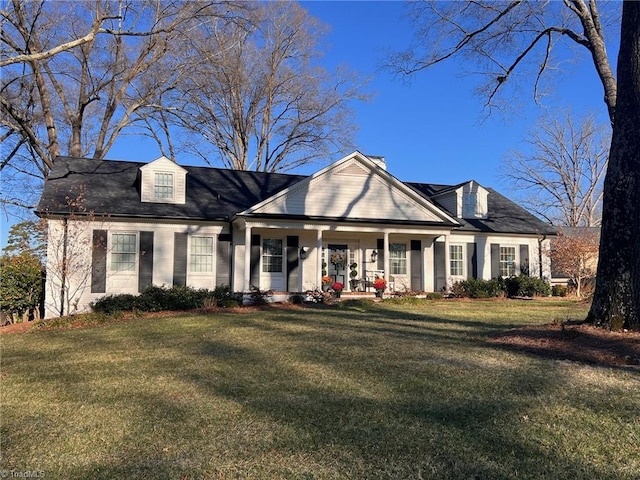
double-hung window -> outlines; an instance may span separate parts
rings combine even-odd
[[[513,246],[500,246],[500,258],[499,263],[500,269],[499,269],[501,277],[508,277],[516,275],[516,248]]]
[[[163,199],[172,200],[174,197],[174,174],[172,173],[155,172],[154,177],[154,197],[157,199]]]
[[[450,276],[464,276],[463,267],[463,245],[453,244],[449,246],[450,252]]]
[[[262,264],[262,271],[266,273],[274,273],[283,271],[283,239],[263,239]]]
[[[196,273],[213,272],[213,237],[197,236],[191,236],[190,255],[190,271]]]
[[[407,275],[407,265],[406,244],[395,243],[391,243],[389,246],[390,260],[389,258],[390,275]]]
[[[119,272],[124,271],[134,271],[135,269],[137,236],[133,233],[114,233],[111,237],[111,270]]]

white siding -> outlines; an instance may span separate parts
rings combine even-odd
[[[153,264],[153,273],[152,284],[160,286],[171,286],[173,282],[174,232],[187,233],[191,235],[203,235],[215,237],[223,231],[223,225],[198,225],[158,224],[138,222],[86,221],[70,221],[68,228],[67,257],[70,261],[65,289],[70,297],[65,313],[89,311],[89,304],[106,295],[125,293],[138,294],[138,252],[136,252],[136,266],[134,271],[126,272],[113,272],[110,267],[111,257],[110,246],[112,233],[135,233],[139,243],[139,232],[145,231],[154,233]],[[49,229],[45,316],[47,318],[58,316],[60,312],[61,268],[64,231],[62,220],[48,220]],[[92,234],[93,230],[106,230],[108,239],[107,252],[106,293],[91,293],[91,284]],[[187,285],[196,288],[213,288],[215,284],[215,265],[214,271],[206,274],[192,274],[187,270]]]
[[[263,213],[318,216],[344,218],[408,220],[437,222],[442,220],[437,215],[418,203],[415,199],[410,197],[399,189],[392,186],[373,172],[366,175],[343,174],[331,172],[304,185],[304,187],[290,192],[286,195],[258,209],[257,212]]]

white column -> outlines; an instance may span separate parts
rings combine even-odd
[[[322,288],[322,265],[323,231],[320,229],[317,230],[316,253],[316,279],[318,288]]]
[[[244,267],[244,292],[250,292],[251,258],[251,227],[245,225],[245,244]]]
[[[390,281],[390,261],[389,256],[390,258],[389,247],[389,234],[386,230],[384,233],[384,267],[383,265],[385,278],[388,281]]]
[[[422,257],[421,262],[422,260],[423,287],[426,292],[432,292],[434,289],[434,276],[433,253],[433,238],[423,240]]]
[[[450,285],[449,286],[449,281],[451,276],[450,271],[450,256],[449,239],[449,235],[444,235],[445,241],[445,283],[447,290],[449,289]]]

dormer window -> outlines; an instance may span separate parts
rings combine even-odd
[[[162,200],[173,200],[174,196],[174,174],[165,172],[155,172],[154,177],[154,195],[155,199]]]
[[[470,219],[477,218],[487,218],[488,208],[487,198],[488,196],[488,191],[474,181],[470,181],[462,187],[461,191],[462,197],[462,218],[466,218]]]
[[[466,192],[463,195],[463,218],[473,218],[477,216],[479,207],[478,202],[478,196],[476,193]]]
[[[141,202],[147,202],[184,204],[186,200],[186,177],[187,173],[185,169],[165,157],[160,158],[140,167],[141,177]]]

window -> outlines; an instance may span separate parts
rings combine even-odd
[[[450,276],[463,276],[463,245],[450,245]]]
[[[477,216],[478,212],[478,195],[475,193],[469,193],[463,193],[463,218],[472,218]]]
[[[392,243],[389,246],[390,257],[389,262],[391,275],[406,275],[407,271],[406,248],[406,244]]]
[[[111,238],[112,242],[111,249],[111,271],[135,271],[136,249],[136,234],[127,233],[125,234],[112,234]]]
[[[169,199],[169,200],[174,198],[174,177],[173,173],[157,173],[157,171],[154,175],[154,197],[157,199]]]
[[[191,239],[190,262],[190,271],[195,273],[202,272],[212,272],[213,268],[213,237],[207,237],[193,236]]]
[[[503,277],[508,277],[516,275],[516,248],[512,246],[508,247],[500,246],[500,275]]]
[[[283,239],[263,239],[262,266],[262,272],[283,272]]]

